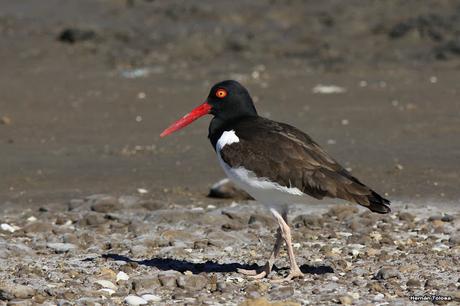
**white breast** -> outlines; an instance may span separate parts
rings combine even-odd
[[[266,178],[257,177],[254,172],[243,167],[233,168],[223,161],[220,152],[224,146],[239,142],[239,139],[234,130],[229,131],[225,131],[216,143],[216,150],[219,162],[227,176],[240,188],[244,190],[257,200],[271,207],[276,207],[291,203],[304,194],[302,191],[297,188],[287,187],[271,181]]]

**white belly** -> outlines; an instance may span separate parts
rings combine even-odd
[[[271,181],[266,178],[257,177],[254,172],[251,171],[242,167],[233,168],[224,162],[220,154],[220,152],[225,145],[231,145],[232,143],[239,142],[239,139],[233,130],[224,132],[216,144],[216,151],[219,162],[227,176],[240,188],[244,190],[258,201],[270,207],[278,208],[285,205],[292,203],[299,199],[304,193],[297,188],[287,187]]]

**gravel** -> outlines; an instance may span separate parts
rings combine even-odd
[[[268,279],[254,281],[237,273],[237,268],[249,268],[255,264],[262,266],[272,248],[276,227],[268,211],[254,202],[217,202],[203,203],[205,209],[165,202],[160,209],[152,209],[142,203],[159,203],[146,196],[121,196],[96,195],[70,201],[79,204],[72,209],[62,204],[63,209],[40,210],[4,215],[2,221],[16,230],[0,232],[0,261],[3,270],[0,274],[0,301],[49,303],[53,304],[74,303],[78,305],[95,304],[168,305],[168,303],[225,305],[230,303],[244,305],[372,304],[376,303],[407,304],[409,295],[450,294],[453,299],[458,298],[459,219],[455,207],[431,214],[430,208],[395,202],[392,215],[377,215],[349,205],[327,204],[319,206],[293,205],[290,216],[295,253],[306,278],[284,283],[275,283]],[[276,279],[286,276],[288,263],[284,247],[269,278]],[[101,203],[112,203],[115,210],[93,209]]]

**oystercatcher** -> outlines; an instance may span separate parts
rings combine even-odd
[[[270,120],[259,116],[247,89],[235,80],[226,80],[213,86],[206,101],[162,132],[160,136],[164,137],[186,126],[205,114],[210,114],[214,116],[210,124],[208,137],[217,155],[218,160],[227,176],[238,186],[269,208],[279,225],[273,250],[267,263],[261,270],[239,270],[244,274],[259,278],[268,276],[279,253],[282,241],[286,243],[290,264],[290,272],[285,280],[304,276],[295,260],[287,218],[288,204],[302,202],[302,197],[308,195],[318,199],[326,197],[343,199],[364,206],[376,213],[388,213],[390,201],[384,198],[353,176],[305,133],[290,125]]]

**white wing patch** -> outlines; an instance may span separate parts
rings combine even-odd
[[[305,194],[297,188],[287,187],[271,181],[266,178],[260,178],[256,176],[254,172],[243,167],[233,168],[223,161],[220,152],[224,146],[239,142],[239,139],[234,130],[229,131],[225,131],[216,143],[216,150],[219,162],[227,176],[239,187],[247,192],[258,201],[268,205],[275,204],[286,203],[292,201],[292,196],[301,196]]]

